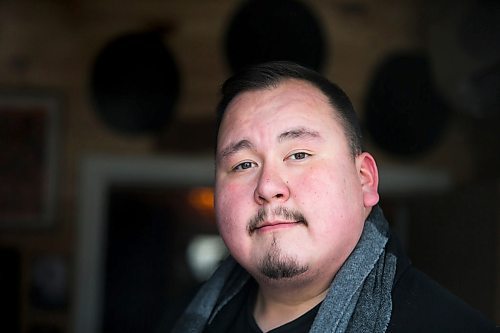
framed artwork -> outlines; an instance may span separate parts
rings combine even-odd
[[[0,227],[18,228],[29,227],[43,227],[51,225],[54,219],[55,201],[56,152],[60,99],[55,94],[27,91],[0,90]]]

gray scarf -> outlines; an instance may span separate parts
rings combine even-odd
[[[354,250],[336,275],[312,325],[310,332],[314,333],[373,332],[385,332],[391,317],[392,306],[391,292],[396,269],[396,257],[384,250],[389,236],[389,228],[381,210],[378,206],[373,208],[372,212],[366,221],[362,235]],[[200,290],[174,328],[173,333],[191,333],[202,332],[205,326],[218,312],[244,285],[250,277],[232,258],[228,258]]]

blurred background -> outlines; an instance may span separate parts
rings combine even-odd
[[[0,332],[42,333],[167,332],[189,299],[227,252],[215,229],[212,201],[214,132],[214,110],[220,85],[234,70],[255,62],[280,59],[293,60],[317,70],[341,86],[352,99],[362,123],[366,147],[377,159],[381,176],[381,205],[415,265],[493,320],[500,324],[500,2],[495,0],[459,1],[394,0],[212,1],[176,0],[0,0]]]

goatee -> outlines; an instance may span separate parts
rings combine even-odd
[[[282,254],[280,249],[275,238],[273,238],[273,242],[269,251],[265,257],[261,261],[259,267],[260,272],[265,276],[271,279],[277,280],[280,279],[286,279],[295,277],[307,271],[309,266],[299,264],[296,259],[287,256]]]

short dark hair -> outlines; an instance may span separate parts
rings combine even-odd
[[[216,112],[216,141],[223,117],[228,106],[235,97],[244,92],[253,91],[276,87],[281,83],[287,80],[292,79],[302,80],[311,84],[318,89],[326,96],[339,119],[343,127],[353,156],[359,155],[362,151],[362,137],[359,122],[350,99],[342,89],[315,71],[292,62],[284,61],[273,61],[248,67],[239,72],[225,81],[221,89],[222,97],[218,105]]]

